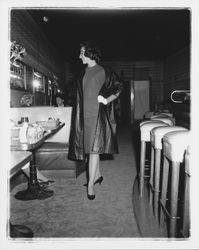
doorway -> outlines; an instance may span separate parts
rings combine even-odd
[[[131,84],[131,123],[132,123],[137,120],[142,120],[144,116],[145,112],[150,110],[150,81],[148,80],[139,80],[133,81],[132,79]]]

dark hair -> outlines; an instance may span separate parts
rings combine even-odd
[[[57,93],[55,97],[55,98],[59,97],[63,99],[64,99],[64,95],[60,93]]]
[[[92,60],[94,60],[98,63],[100,61],[101,57],[101,53],[100,49],[97,44],[93,41],[84,41],[86,42],[82,42],[81,41],[80,46],[85,48],[85,51],[84,55]]]

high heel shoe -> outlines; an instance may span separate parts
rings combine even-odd
[[[87,198],[90,200],[94,200],[95,198],[95,194],[91,195],[88,194],[88,187],[87,190]]]
[[[94,200],[95,199],[95,195],[91,195],[87,194],[87,198],[90,200]]]
[[[99,183],[100,186],[103,180],[103,176],[100,177],[94,182],[94,185],[98,183]]]
[[[103,180],[103,176],[100,177],[94,182],[94,185],[98,183],[99,183],[100,186]],[[83,185],[87,187],[89,185],[87,183]]]

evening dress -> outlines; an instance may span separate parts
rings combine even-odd
[[[98,113],[99,108],[99,104],[97,99],[100,90],[105,81],[105,72],[102,66],[101,66],[97,64],[95,66],[86,68],[85,73],[83,79],[83,96],[84,124],[84,147],[85,153],[96,153],[92,151],[92,147],[94,140],[95,131]]]

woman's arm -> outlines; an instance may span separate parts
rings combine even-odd
[[[111,102],[115,100],[115,98],[116,100],[119,95],[119,93],[118,93],[114,95],[113,94],[107,98],[102,97],[104,96],[99,95],[98,98],[98,102],[100,103],[104,103],[102,104],[106,105]]]
[[[106,105],[111,102],[118,98],[118,97],[122,91],[123,87],[123,83],[121,82],[119,78],[116,74],[117,73],[112,72],[110,73],[109,70],[107,74],[110,74],[109,80],[104,86],[105,90],[105,92],[104,91],[100,91],[98,98],[98,102],[103,104]],[[106,98],[103,95],[105,94]],[[109,93],[108,95],[106,94]]]

